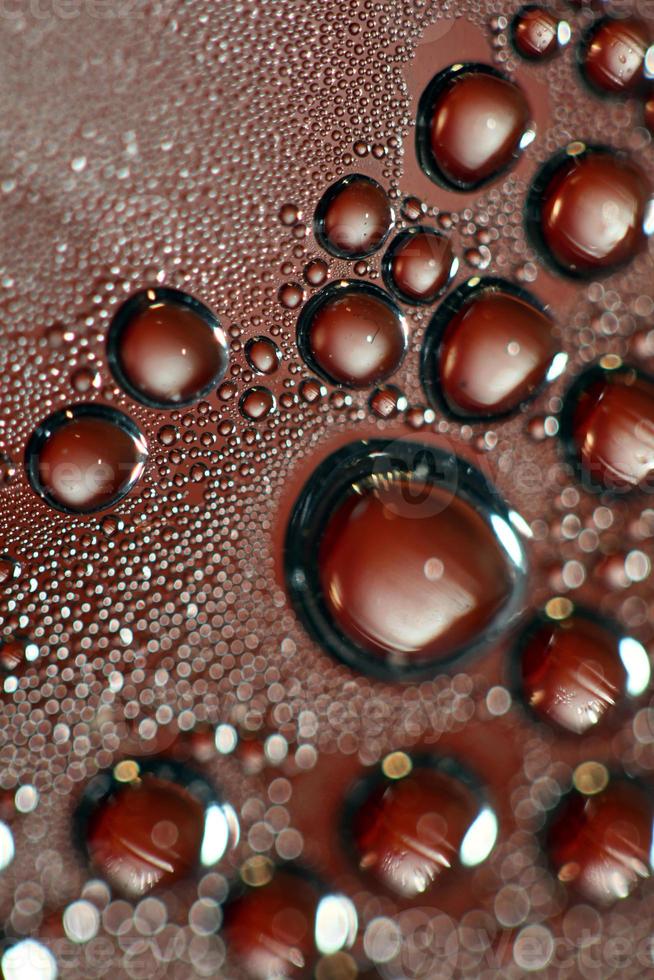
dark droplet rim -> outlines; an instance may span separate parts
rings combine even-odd
[[[375,386],[384,381],[398,370],[406,355],[408,344],[408,330],[405,316],[392,298],[386,291],[375,285],[362,280],[336,280],[323,287],[310,298],[301,310],[297,320],[296,339],[301,356],[312,372],[332,385],[352,390],[361,390]],[[396,317],[404,336],[403,350],[399,363],[390,371],[369,382],[361,383],[346,382],[331,375],[314,359],[311,349],[309,335],[314,318],[323,305],[345,294],[354,292],[371,296],[387,306]]]
[[[584,490],[613,499],[640,493],[650,495],[654,493],[654,473],[649,484],[607,486],[605,481],[596,480],[583,464],[574,436],[574,418],[580,397],[596,383],[602,382],[611,383],[611,378],[624,377],[649,383],[654,391],[654,377],[629,364],[620,363],[614,367],[605,367],[600,364],[594,364],[582,371],[573,381],[565,393],[561,410],[559,414],[559,442],[564,458]]]
[[[375,767],[373,771],[359,775],[347,791],[341,812],[340,825],[340,836],[343,848],[348,858],[361,876],[368,881],[372,877],[378,887],[384,892],[397,898],[398,894],[394,889],[360,867],[360,853],[353,830],[356,816],[379,787],[390,787],[422,770],[428,769],[459,781],[474,797],[478,805],[477,816],[487,805],[497,815],[486,787],[479,777],[456,757],[435,755],[427,752],[406,753],[411,762],[411,769],[402,777],[394,779],[385,775],[381,765]],[[462,874],[470,870],[460,865],[455,870]]]
[[[572,618],[586,621],[599,627],[615,638],[618,642],[628,636],[618,622],[605,616],[586,606],[574,604],[568,616],[560,619],[549,616],[544,609],[537,611],[521,632],[509,654],[507,669],[507,685],[514,703],[519,706],[528,719],[544,731],[556,733],[558,738],[577,745],[582,738],[592,737],[594,732],[619,727],[620,722],[624,720],[626,706],[635,704],[645,696],[649,690],[649,685],[642,694],[634,696],[625,691],[615,706],[615,710],[610,712],[610,719],[604,719],[583,733],[575,733],[554,721],[550,721],[531,707],[525,695],[522,671],[522,658],[533,638],[545,627],[554,628]]]
[[[437,309],[425,332],[421,353],[420,372],[423,389],[431,406],[452,418],[470,423],[502,419],[518,413],[541,393],[548,383],[546,378],[524,399],[516,406],[505,411],[474,414],[457,412],[446,399],[440,383],[440,355],[445,333],[452,319],[472,300],[487,293],[504,293],[529,304],[545,316],[555,325],[550,309],[524,288],[498,277],[472,277],[447,296]]]
[[[557,37],[557,46],[548,54],[531,54],[527,53],[520,48],[516,41],[517,28],[518,28],[521,18],[526,14],[534,11],[543,10],[547,13],[552,13],[548,8],[536,3],[528,3],[520,8],[516,13],[511,21],[509,30],[511,41],[513,48],[520,58],[534,64],[545,64],[549,62],[561,52],[561,46]]]
[[[114,795],[127,787],[129,783],[119,781],[114,774],[116,765],[122,760],[117,760],[113,767],[97,774],[84,786],[72,816],[71,834],[74,846],[88,864],[93,861],[87,844],[87,832],[90,821],[96,811]],[[150,757],[129,756],[129,760],[138,765],[139,775],[148,775],[179,786],[196,799],[205,811],[212,805],[224,803],[207,778],[192,768],[175,760],[158,757]]]
[[[405,293],[398,287],[393,277],[392,263],[397,251],[401,248],[413,237],[418,234],[430,236],[440,240],[448,240],[445,235],[428,226],[415,226],[398,233],[390,244],[382,260],[382,277],[387,289],[401,301],[408,305],[423,306],[432,305],[447,289],[458,269],[458,261],[452,252],[452,259],[446,280],[439,289],[420,298]]]
[[[355,261],[371,255],[383,247],[390,233],[394,223],[394,212],[387,194],[383,187],[374,179],[366,175],[358,173],[353,173],[340,178],[327,189],[320,199],[316,207],[314,217],[314,234],[317,241],[329,255],[349,261]],[[325,232],[325,217],[328,209],[335,197],[351,184],[358,182],[363,182],[379,190],[387,198],[389,209],[389,224],[383,236],[378,242],[368,249],[355,252],[351,252],[340,249],[331,242]]]
[[[154,287],[144,289],[130,296],[117,310],[111,322],[107,336],[106,349],[108,365],[117,383],[136,401],[150,408],[169,411],[190,406],[209,394],[225,375],[229,360],[229,354],[226,338],[218,319],[204,303],[192,296],[172,287]],[[209,382],[186,399],[174,400],[161,400],[153,398],[133,384],[124,372],[119,353],[120,341],[122,334],[132,320],[155,303],[165,303],[191,312],[200,318],[210,329],[223,356],[221,365]]]
[[[434,677],[465,657],[489,647],[513,625],[523,612],[527,573],[527,554],[519,534],[514,529],[513,512],[478,470],[460,458],[437,447],[411,441],[373,440],[352,442],[323,460],[303,488],[293,508],[285,536],[284,565],[288,593],[295,611],[309,634],[324,651],[354,671],[386,681],[409,682]],[[331,516],[353,491],[353,486],[390,474],[395,478],[415,479],[423,484],[441,487],[471,506],[487,523],[505,557],[510,583],[509,596],[494,618],[478,637],[447,655],[401,666],[383,660],[343,633],[333,619],[325,602],[316,558],[322,536]],[[492,528],[491,515],[498,517],[513,535],[512,548],[500,539]]]
[[[565,147],[559,150],[543,164],[537,172],[528,191],[525,203],[524,215],[525,229],[528,241],[538,252],[540,257],[550,269],[567,279],[579,281],[586,281],[604,278],[625,267],[632,261],[632,255],[610,266],[587,269],[572,269],[558,261],[549,248],[541,230],[541,207],[546,190],[558,170],[573,161],[580,161],[596,153],[610,156],[622,162],[635,165],[631,155],[602,144],[587,144],[582,141],[572,141]]]
[[[431,147],[431,126],[435,105],[442,93],[457,79],[467,74],[482,74],[516,84],[503,73],[490,65],[476,62],[469,62],[450,66],[441,71],[430,81],[419,100],[416,123],[415,147],[418,160],[423,171],[433,182],[445,188],[460,192],[471,192],[494,181],[513,167],[524,151],[520,149],[512,154],[512,159],[504,166],[499,168],[491,174],[476,181],[457,181],[446,175],[439,167]]]
[[[585,87],[597,97],[609,101],[618,102],[643,95],[647,89],[647,79],[643,70],[639,83],[622,91],[616,91],[608,90],[596,84],[587,74],[585,70],[585,59],[593,42],[595,35],[606,25],[624,19],[619,17],[606,15],[594,20],[582,33],[576,51],[576,62],[578,73]]]
[[[140,478],[148,457],[146,438],[133,419],[116,409],[100,403],[80,403],[68,406],[50,415],[37,425],[27,443],[24,456],[24,463],[29,482],[35,493],[57,511],[79,517],[98,513],[114,506],[129,494]],[[135,471],[129,481],[119,492],[99,506],[81,509],[72,509],[64,505],[42,485],[39,473],[39,464],[40,452],[49,438],[62,427],[83,418],[89,418],[109,423],[119,428],[134,441],[136,462]]]

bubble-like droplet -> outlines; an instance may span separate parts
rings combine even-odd
[[[271,414],[275,408],[275,400],[274,396],[270,390],[263,386],[254,386],[244,391],[239,402],[239,406],[242,414],[251,421],[258,421],[262,420]]]
[[[23,635],[16,635],[0,641],[0,672],[6,676],[13,676],[23,671],[38,659],[39,651],[38,646]]]
[[[640,881],[651,876],[652,831],[654,810],[651,796],[636,782],[615,778],[605,788],[589,793],[572,790],[563,800],[556,811],[546,833],[546,844],[549,856],[559,879],[586,899],[601,905],[609,904],[632,893]]]
[[[530,125],[530,108],[520,88],[493,68],[477,64],[459,64],[443,70],[431,81],[420,100],[416,133],[416,149],[422,168],[435,181],[457,190],[466,191],[482,186],[495,178],[516,160],[533,135]]]
[[[553,330],[554,325],[549,315],[541,309],[534,297],[503,279],[472,279],[460,287],[440,306],[425,335],[422,358],[423,384],[432,404],[443,405],[455,416],[471,418],[491,418],[513,411],[535,394],[544,381],[560,374],[567,362],[567,356],[560,351]]]
[[[329,272],[329,268],[326,262],[321,259],[312,259],[304,268],[303,274],[306,282],[309,286],[316,287],[322,285],[326,280]]]
[[[16,469],[15,465],[9,454],[3,451],[0,451],[0,490],[10,485],[15,475]]]
[[[527,225],[534,243],[557,270],[572,277],[587,278],[601,274],[606,274],[627,263],[644,247],[650,229],[645,225],[652,188],[643,171],[625,155],[606,149],[574,143],[559,153],[542,168],[532,185],[527,204]]]
[[[476,866],[488,857],[496,841],[498,827],[496,818],[475,780],[451,759],[419,756],[401,778],[389,778],[380,772],[356,786],[347,806],[344,833],[353,843],[359,867],[389,889],[405,898],[413,898],[429,891],[463,867]]]
[[[249,339],[247,343],[245,349],[246,358],[251,368],[261,374],[270,375],[274,373],[278,368],[281,361],[281,354],[276,344],[269,338],[264,336],[260,336]]]
[[[303,301],[304,293],[302,286],[296,282],[287,282],[280,287],[278,291],[278,298],[281,305],[285,308],[290,310],[295,309],[300,306]]]
[[[292,600],[308,631],[332,654],[362,672],[395,679],[431,674],[464,652],[489,642],[504,630],[522,604],[526,562],[523,547],[513,525],[514,518],[478,471],[452,456],[428,445],[402,441],[393,443],[373,440],[365,443],[353,443],[324,460],[304,488],[294,507],[287,535],[286,574]]]
[[[114,317],[108,334],[107,349],[109,364],[118,383],[136,400],[153,407],[168,408],[191,404],[210,391],[224,375],[229,360],[225,335],[213,313],[197,299],[175,289],[161,287],[136,293],[121,306]]]
[[[71,376],[71,384],[73,388],[78,394],[85,395],[93,390],[101,388],[101,377],[99,372],[89,367],[83,367],[75,371]]]
[[[312,976],[318,953],[316,946],[316,918],[321,894],[314,880],[292,865],[288,865],[275,871],[264,858],[253,859],[244,876],[252,885],[235,889],[224,907],[223,932],[229,953],[240,963],[251,980],[268,980],[272,977],[301,978]]]
[[[38,425],[28,442],[25,454],[25,465],[32,488],[54,508],[71,513],[87,514],[113,505],[131,490],[143,472],[148,452],[145,438],[131,418],[109,407],[93,404],[79,404],[56,412]]]
[[[586,370],[575,382],[567,393],[561,418],[561,433],[569,458],[580,472],[584,485],[589,489],[619,493],[638,488],[650,489],[654,472],[654,380],[629,367],[608,370],[598,366]]]
[[[649,659],[646,650],[635,639],[620,634],[618,630],[580,609],[559,621],[541,619],[528,628],[519,645],[518,660],[522,692],[525,702],[538,717],[576,734],[583,734],[610,716],[628,695],[641,695],[650,681]]]
[[[648,26],[641,20],[634,17],[620,18],[604,17],[592,24],[581,43],[579,55],[579,61],[584,78],[593,89],[601,94],[628,95],[642,87],[645,82],[645,57],[650,41]]]
[[[454,256],[449,239],[427,227],[415,227],[403,232],[394,239],[384,256],[383,271],[385,283],[389,289],[407,303],[426,304],[433,303],[439,295],[444,290],[457,269],[458,263]]]
[[[203,866],[214,864],[234,841],[238,831],[234,811],[227,805],[219,805],[212,789],[200,776],[171,761],[159,760],[123,760],[109,773],[104,773],[94,778],[87,786],[76,815],[75,829],[86,849],[91,867],[118,892],[130,898],[140,897],[158,886],[171,884],[190,875]]]
[[[552,12],[542,7],[534,5],[528,5],[519,11],[512,22],[511,29],[513,44],[520,55],[528,60],[539,61],[546,60],[554,56],[560,49],[561,44],[569,37],[569,28],[562,30],[562,24]]]
[[[313,296],[303,309],[299,318],[297,334],[299,350],[309,366],[328,380],[354,388],[364,388],[383,380],[395,372],[401,363],[407,346],[408,334],[404,318],[387,293],[378,287],[361,281],[351,280],[331,284]]]
[[[387,194],[381,186],[371,178],[360,174],[351,174],[338,181],[328,189],[321,199],[316,209],[314,226],[317,239],[329,254],[348,259],[363,258],[380,248],[387,236],[393,221],[393,214]]]
[[[374,414],[383,419],[390,419],[395,417],[407,408],[408,403],[405,395],[396,387],[392,385],[385,385],[376,389],[370,397],[370,407]]]

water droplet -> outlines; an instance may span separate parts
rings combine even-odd
[[[113,409],[101,405],[79,404],[59,411],[48,417],[34,431],[26,448],[25,463],[29,478],[34,490],[56,509],[74,513],[90,513],[111,506],[131,490],[142,474],[147,457],[147,445],[144,437],[132,419]]]
[[[497,634],[520,605],[524,555],[507,511],[480,474],[440,450],[416,443],[372,441],[352,444],[322,462],[295,504],[287,539],[287,578],[295,606],[310,632],[335,656],[363,672],[393,678],[427,674]],[[425,575],[425,567],[434,559],[443,565],[443,574],[435,582]],[[307,554],[319,557],[307,567]]]
[[[422,361],[424,386],[433,404],[442,403],[453,415],[471,418],[491,418],[513,411],[535,394],[539,386],[556,371],[560,374],[567,360],[566,355],[558,352],[551,319],[527,293],[507,282],[494,279],[475,279],[456,290],[439,308],[426,333]]]
[[[201,866],[215,863],[225,852],[237,833],[236,818],[230,807],[219,805],[211,788],[203,779],[175,763],[162,760],[127,760],[118,764],[112,773],[102,773],[87,786],[76,816],[80,837],[84,841],[90,864],[117,892],[132,898],[140,897],[159,885],[169,885],[190,875]]]
[[[246,358],[251,368],[261,374],[270,375],[274,373],[278,368],[281,361],[281,354],[276,344],[269,338],[264,336],[260,336],[249,339],[247,343],[245,349]]]
[[[618,630],[588,614],[578,610],[558,621],[540,620],[529,628],[519,645],[519,655],[522,691],[526,703],[537,716],[579,736],[612,715],[628,694],[640,694],[647,686],[650,674],[649,659],[643,647],[631,638],[621,636]]]
[[[388,288],[399,296],[404,302],[429,304],[434,302],[438,296],[445,288],[457,270],[458,263],[453,254],[451,243],[446,237],[428,228],[416,227],[403,232],[395,238],[385,254],[383,266],[384,279]]]
[[[445,876],[449,877],[462,865],[479,865],[493,849],[497,834],[497,821],[475,781],[455,761],[422,756],[416,759],[407,774],[389,780],[380,771],[357,786],[349,804],[345,832],[352,840],[357,853],[359,867],[389,889],[405,898],[412,898],[428,892]]]
[[[646,376],[627,367],[610,370],[596,367],[588,370],[579,377],[567,393],[561,418],[562,436],[570,459],[580,470],[584,485],[589,489],[622,493],[632,488],[647,488],[654,472],[654,383]]]
[[[393,220],[393,213],[386,193],[378,183],[370,178],[359,174],[352,174],[342,179],[328,189],[320,201],[316,210],[315,221],[315,235],[327,252],[335,256],[350,259],[363,258],[380,248],[388,234]]]
[[[561,38],[565,36],[565,31],[560,31],[560,22],[554,14],[545,8],[533,5],[524,6],[516,15],[511,26],[513,43],[519,54],[528,60],[541,61],[551,58],[560,50]]]
[[[194,298],[177,290],[163,287],[141,291],[129,298],[120,308],[112,320],[107,343],[109,364],[119,384],[135,399],[149,406],[168,408],[190,404],[209,392],[223,378],[228,362],[227,341],[218,321],[208,308]]]
[[[515,161],[525,145],[529,133],[530,109],[521,89],[492,68],[480,65],[456,65],[441,72],[431,81],[420,100],[416,136],[418,157],[425,172],[435,181],[458,190],[470,190],[490,182]]]
[[[255,386],[245,390],[242,395],[239,404],[240,409],[243,415],[251,421],[261,421],[270,415],[275,410],[275,398],[271,391],[265,387],[261,386]]]
[[[326,262],[321,259],[313,259],[304,267],[304,280],[311,286],[316,287],[322,285],[327,279],[329,268]]]
[[[372,394],[370,398],[370,407],[374,414],[383,419],[392,419],[407,408],[407,400],[403,393],[396,387],[392,385],[385,385],[376,389]]]
[[[287,309],[295,309],[303,302],[304,296],[304,292],[302,286],[295,282],[287,282],[281,286],[278,292],[278,298],[281,305]]]
[[[354,388],[367,387],[388,377],[396,371],[403,359],[408,339],[406,324],[399,310],[384,291],[373,285],[357,281],[342,281],[331,284],[313,296],[302,311],[298,324],[298,342],[302,355],[311,368],[333,382]]]
[[[528,228],[535,244],[558,270],[573,277],[590,277],[609,272],[631,260],[644,246],[646,239],[644,224],[650,193],[649,183],[644,173],[624,155],[600,148],[588,148],[577,142],[558,154],[539,172],[532,186],[527,203]]]
[[[587,32],[581,44],[579,61],[583,75],[590,87],[601,94],[629,95],[645,84],[645,55],[650,42],[648,27],[644,22],[634,17],[619,18],[605,17],[596,21]]]
[[[602,790],[590,796],[575,789],[566,796],[556,811],[547,831],[547,849],[558,878],[588,900],[604,905],[626,897],[634,891],[639,881],[651,875],[652,832],[654,809],[650,797],[637,783],[615,778]]]
[[[313,974],[313,967],[318,955],[315,943],[315,922],[321,894],[312,880],[292,865],[281,868],[273,873],[268,864],[260,885],[235,890],[224,908],[223,930],[229,951],[242,966],[251,980],[268,980],[272,977],[303,978]]]

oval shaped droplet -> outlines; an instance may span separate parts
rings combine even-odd
[[[220,859],[237,835],[236,815],[230,806],[219,804],[210,786],[198,775],[176,763],[162,760],[125,760],[117,765],[111,773],[102,773],[87,786],[76,815],[76,834],[83,843],[92,868],[117,891],[130,898],[137,898],[160,886],[169,885],[189,876],[202,866],[210,866]]]
[[[413,760],[404,756],[407,762],[406,773],[395,779],[379,772],[356,787],[349,801],[345,816],[344,833],[353,846],[359,868],[402,898],[412,898],[430,891],[465,868],[479,865],[488,857],[495,844],[498,828],[497,819],[475,779],[452,759],[421,756]]]
[[[587,147],[581,143],[572,143],[542,168],[532,185],[527,202],[527,224],[531,237],[544,256],[559,272],[572,277],[585,278],[609,273],[631,261],[642,249],[650,232],[649,217],[651,186],[644,172],[624,154],[600,147]]]
[[[531,397],[546,380],[551,380],[563,371],[567,362],[567,355],[561,351],[555,333],[553,320],[531,295],[507,282],[491,278],[472,280],[459,288],[440,306],[425,335],[422,356],[423,385],[432,404],[445,407],[452,415],[467,418],[493,418],[515,411]]]
[[[145,438],[133,420],[117,410],[98,404],[78,404],[59,411],[45,419],[34,431],[26,447],[25,462],[27,473],[34,490],[54,508],[70,513],[87,514],[112,506],[132,489],[142,474],[147,458],[148,450]]]
[[[381,186],[372,178],[359,174],[351,174],[336,182],[325,192],[316,209],[314,223],[316,236],[321,245],[331,254],[346,259],[359,259],[371,254],[381,247],[389,232],[393,221],[393,214],[387,194]]]
[[[514,83],[489,66],[478,64],[458,64],[442,71],[430,82],[419,103],[416,137],[417,154],[422,167],[432,179],[453,189],[467,191],[477,188],[493,180],[514,163],[524,148],[534,137],[530,126],[530,109],[522,90]]]
[[[404,317],[388,295],[379,287],[357,280],[349,280],[331,284],[313,296],[303,309],[298,321],[297,336],[301,354],[312,369],[331,382],[353,388],[369,387],[387,378],[397,370],[403,359],[408,344],[408,334]]]
[[[146,289],[130,297],[119,309],[113,319],[108,335],[107,348],[109,364],[117,381],[132,397],[146,405],[165,409],[191,404],[210,392],[223,376],[227,366],[228,354],[226,337],[215,315],[200,301],[176,289],[160,287]]]
[[[458,268],[458,261],[455,257],[449,239],[429,228],[416,227],[407,230],[396,236],[384,256],[383,273],[387,288],[396,294],[402,301],[413,304],[432,304],[446,287]]]
[[[601,492],[623,493],[640,488],[646,490],[651,487],[654,474],[654,380],[632,368],[622,367],[610,370],[598,366],[585,371],[571,387],[565,398],[560,427],[568,457],[579,473],[586,488]]]
[[[526,704],[537,717],[574,734],[584,734],[612,716],[628,697],[642,694],[650,682],[650,666],[647,651],[637,640],[623,634],[615,627],[582,610],[578,610],[562,620],[538,619],[524,634],[518,648],[518,664],[521,692]]]
[[[361,671],[396,680],[432,673],[463,653],[492,642],[520,610],[526,560],[516,528],[517,516],[504,505],[480,474],[462,461],[431,446],[407,442],[389,443],[374,441],[350,444],[321,463],[296,502],[287,534],[286,563],[287,580],[294,605],[311,634],[333,655]]]

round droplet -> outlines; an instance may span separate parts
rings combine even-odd
[[[405,898],[413,898],[428,891],[461,868],[479,865],[491,852],[497,836],[497,821],[475,781],[453,760],[418,757],[407,774],[397,779],[388,778],[381,772],[356,787],[346,811],[345,834],[353,842],[359,867],[387,888]]]
[[[101,774],[88,785],[76,814],[76,829],[85,846],[91,865],[115,890],[128,897],[140,897],[158,886],[169,885],[192,874],[201,865],[215,863],[228,847],[232,830],[230,824],[231,808],[218,805],[212,790],[202,778],[171,762],[124,760],[110,773]]]
[[[12,579],[19,578],[21,571],[21,567],[18,560],[7,554],[0,554],[0,585],[6,583]]]
[[[516,15],[512,23],[512,37],[515,48],[521,56],[529,60],[539,61],[551,58],[559,51],[561,43],[565,43],[565,39],[569,37],[569,26],[565,25],[568,30],[562,29],[563,25],[554,14],[545,8],[535,5],[529,5],[522,8]]]
[[[314,473],[296,503],[287,534],[287,577],[292,598],[308,630],[331,654],[363,672],[394,679],[431,674],[456,657],[498,635],[521,606],[525,556],[510,514],[480,473],[454,457],[430,446],[407,442],[372,441],[352,444],[327,458]]]
[[[88,514],[113,505],[130,491],[142,474],[147,457],[147,442],[133,420],[122,413],[102,405],[80,404],[58,411],[43,421],[33,432],[25,451],[25,466],[33,489],[54,508],[71,513]]]
[[[632,893],[640,881],[651,876],[652,829],[654,818],[654,808],[651,797],[639,784],[623,779],[613,779],[604,789],[589,795],[574,789],[565,797],[556,811],[547,831],[546,843],[550,859],[560,880],[577,891],[584,898],[601,905],[609,904]]]
[[[628,367],[609,370],[595,366],[580,376],[567,394],[561,419],[561,431],[569,457],[580,471],[585,486],[590,489],[620,493],[634,488],[651,489],[654,470],[654,380]]]
[[[94,389],[99,389],[101,386],[101,376],[98,372],[88,367],[84,368],[80,368],[71,375],[71,385],[78,394],[85,395]]]
[[[265,875],[257,875],[254,880],[263,880],[260,885],[236,890],[224,906],[223,932],[229,952],[240,963],[251,980],[268,980],[273,977],[304,978],[313,975],[313,967],[318,956],[315,940],[316,916],[320,899],[320,893],[314,881],[292,865],[288,865],[273,872],[269,865]]]
[[[370,284],[353,280],[330,284],[314,296],[303,309],[298,322],[298,344],[303,357],[312,369],[330,381],[353,388],[365,388],[385,379],[394,373],[401,364],[407,346],[408,334],[403,316],[387,294],[382,289]]]
[[[375,415],[382,419],[390,419],[395,417],[407,408],[408,403],[406,398],[400,389],[392,385],[385,385],[376,389],[371,395],[369,404],[371,409]]]
[[[470,418],[491,418],[514,411],[536,393],[540,385],[561,373],[567,361],[566,355],[560,352],[553,331],[553,322],[530,295],[505,281],[493,279],[474,279],[460,287],[439,308],[426,333],[422,356],[423,383],[432,404],[443,405],[455,416]]]
[[[245,349],[246,358],[251,368],[261,374],[269,375],[275,373],[278,368],[281,361],[281,354],[275,342],[269,338],[264,336],[252,338],[247,342]]]
[[[119,384],[135,399],[149,406],[167,408],[190,404],[207,394],[223,377],[228,363],[227,341],[217,319],[209,309],[196,299],[175,289],[160,287],[139,292],[128,299],[118,310],[109,329],[107,350],[110,367]]]
[[[245,390],[238,404],[244,417],[252,421],[260,421],[264,419],[274,411],[275,407],[275,399],[273,394],[268,388],[261,386],[255,386]]]
[[[322,285],[326,281],[329,270],[327,263],[321,259],[315,259],[306,264],[304,271],[304,278],[308,285],[315,287]]]
[[[387,194],[377,182],[364,175],[352,174],[343,178],[330,187],[319,202],[315,215],[315,233],[322,246],[332,255],[348,259],[362,258],[379,249],[388,235],[393,219],[393,214]]]
[[[559,271],[567,275],[584,278],[608,273],[630,261],[644,246],[649,229],[646,222],[651,190],[644,172],[624,155],[601,148],[587,148],[584,144],[574,143],[557,155],[540,171],[530,191],[527,209],[528,227],[536,245]]]
[[[278,297],[282,306],[290,310],[295,309],[300,306],[304,298],[304,292],[302,287],[299,283],[293,282],[287,282],[281,286],[278,292]]]
[[[39,651],[37,645],[24,636],[17,635],[0,641],[0,672],[8,676],[15,675],[23,671],[38,659]]]
[[[420,100],[416,135],[418,157],[425,172],[435,181],[461,191],[471,190],[491,181],[515,162],[522,150],[534,138],[530,127],[530,108],[521,89],[494,69],[484,65],[468,64],[454,66],[439,73],[430,83]]]
[[[606,17],[595,22],[590,28],[580,46],[579,61],[584,78],[593,89],[602,94],[627,95],[642,87],[645,81],[645,57],[649,44],[649,31],[645,22],[633,17],[620,18]]]
[[[639,695],[646,689],[650,678],[649,658],[643,646],[631,637],[621,636],[618,630],[588,614],[578,611],[559,621],[541,620],[528,629],[519,646],[518,655],[522,694],[525,701],[537,716],[575,734],[583,734],[611,715],[627,695]]]
[[[458,263],[453,254],[451,243],[448,238],[428,228],[416,227],[403,232],[394,239],[384,257],[383,272],[386,285],[405,302],[419,304],[429,304],[434,302],[456,272]]]

